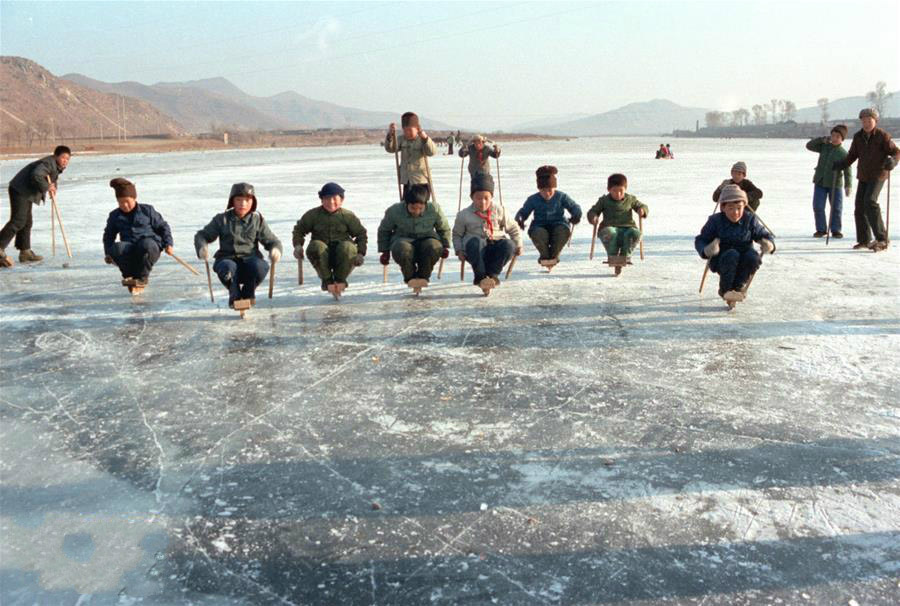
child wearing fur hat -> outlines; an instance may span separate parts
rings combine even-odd
[[[718,294],[731,305],[744,299],[748,282],[761,265],[761,254],[773,254],[775,250],[774,238],[753,213],[746,213],[747,194],[736,184],[723,186],[719,200],[721,210],[709,217],[701,232],[695,239],[695,248],[701,258],[710,260],[708,266],[711,271],[720,275]],[[758,242],[760,246],[760,254],[752,247],[753,242]]]
[[[716,189],[713,193],[712,197],[715,202],[719,202],[719,198],[722,190],[725,186],[734,184],[739,186],[746,194],[748,199],[747,201],[751,210],[755,212],[759,207],[763,192],[758,188],[747,178],[747,167],[746,163],[739,161],[734,164],[731,169],[731,178],[723,181]]]
[[[468,145],[459,149],[458,154],[461,158],[469,157],[468,170],[470,177],[474,177],[478,173],[491,174],[490,161],[490,157],[499,158],[501,151],[499,146],[494,142],[488,147],[485,137],[477,133]]]
[[[879,116],[877,110],[865,107],[859,114],[862,127],[854,136],[846,158],[833,162],[833,170],[842,170],[858,159],[857,177],[858,181],[854,213],[857,242],[853,249],[870,249],[876,252],[887,249],[889,236],[882,218],[878,198],[885,181],[900,159],[900,151],[887,132],[877,126]]]
[[[152,268],[159,258],[162,250],[171,256],[173,252],[173,240],[170,227],[160,214],[150,205],[138,203],[135,184],[123,178],[114,178],[109,184],[114,190],[118,208],[109,213],[103,235],[104,259],[107,264],[115,264],[120,270],[124,286],[142,288],[147,285]]]
[[[384,144],[385,151],[391,153],[400,152],[400,181],[404,187],[404,191],[409,184],[428,184],[428,178],[425,161],[425,156],[434,156],[436,152],[436,146],[434,142],[420,127],[418,116],[412,112],[406,112],[401,117],[401,124],[403,132],[403,138],[397,138],[395,122],[390,123]]]
[[[429,194],[427,185],[416,184],[409,187],[404,197],[404,201],[388,207],[378,229],[378,247],[381,265],[389,265],[391,255],[401,268],[404,280],[408,285],[413,280],[425,281],[417,284],[420,288],[426,285],[439,258],[447,258],[449,254],[451,232],[447,219],[438,205],[428,201]]]
[[[258,203],[253,185],[247,183],[237,183],[232,186],[225,212],[215,215],[209,223],[195,234],[194,243],[198,258],[208,260],[208,244],[218,239],[219,245],[213,268],[223,285],[229,289],[229,306],[233,307],[237,299],[255,301],[255,290],[265,277],[269,267],[259,250],[259,244],[268,251],[271,263],[278,262],[282,253],[282,244],[271,230],[263,217],[257,210]]]
[[[318,193],[320,204],[304,213],[293,229],[294,256],[299,260],[304,258],[304,244],[306,236],[310,233],[310,241],[305,253],[321,280],[321,288],[338,298],[347,286],[347,278],[354,268],[363,264],[367,246],[367,232],[355,214],[349,210],[342,208],[345,197],[345,191],[338,183],[331,182],[324,184]]]
[[[469,261],[474,271],[474,284],[478,285],[486,295],[495,287],[500,284],[499,275],[503,267],[514,255],[519,256],[522,252],[522,241],[519,226],[508,217],[504,208],[493,201],[494,184],[492,176],[488,174],[476,174],[471,182],[470,191],[471,205],[463,209],[457,214],[452,232],[453,245],[457,256],[462,262]]]
[[[516,213],[515,220],[521,229],[525,229],[525,223],[533,212],[535,216],[529,227],[528,234],[539,253],[538,262],[557,261],[562,249],[568,241],[572,230],[581,220],[582,210],[578,204],[564,192],[557,190],[557,179],[558,169],[554,166],[545,165],[536,169],[536,176],[538,192],[528,197],[520,210]],[[570,215],[566,221],[566,211]]]
[[[806,149],[819,154],[813,178],[814,187],[813,206],[815,229],[813,236],[819,238],[825,236],[830,224],[831,237],[842,238],[842,206],[843,200],[842,185],[847,196],[851,193],[851,173],[849,165],[839,172],[831,169],[835,162],[844,160],[847,156],[847,152],[842,146],[848,131],[846,125],[838,124],[831,129],[829,136],[816,137],[807,142]],[[826,222],[825,209],[826,201],[830,195],[831,201],[830,221]]]
[[[641,231],[634,222],[633,212],[644,218],[648,216],[648,207],[631,194],[626,193],[628,183],[625,175],[617,173],[609,176],[607,180],[607,194],[600,197],[595,205],[588,212],[587,218],[591,225],[597,225],[599,218],[603,218],[598,227],[598,234],[609,256],[625,256],[626,260],[640,241]],[[622,268],[617,267],[616,275]]]

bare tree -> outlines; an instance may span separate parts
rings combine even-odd
[[[827,123],[829,119],[829,99],[824,97],[817,100],[817,103],[820,109],[821,113],[821,122],[823,125]]]
[[[707,127],[713,128],[723,126],[725,119],[725,115],[723,112],[715,111],[710,111],[705,114],[705,119]]]
[[[883,115],[886,102],[893,96],[893,93],[886,93],[886,84],[883,80],[876,83],[875,90],[867,93],[866,98],[872,107],[878,111],[879,115]]]
[[[771,99],[771,110],[772,120],[773,124],[778,122],[778,118],[779,100],[777,99]]]
[[[762,125],[766,124],[767,120],[767,111],[766,107],[762,105],[757,104],[752,106],[753,118],[754,124],[758,125]]]
[[[789,100],[783,100],[783,112],[782,116],[784,121],[793,120],[796,114],[797,109],[795,103]]]

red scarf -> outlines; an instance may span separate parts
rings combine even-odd
[[[492,215],[492,211],[490,207],[485,215],[476,210],[475,215],[481,218],[486,221],[491,240],[493,240],[494,230],[493,232]]]
[[[479,165],[481,165],[484,163],[483,152],[483,147],[482,149],[478,151],[477,157]]]

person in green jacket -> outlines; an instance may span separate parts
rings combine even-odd
[[[257,246],[261,245],[269,252],[270,262],[278,262],[282,253],[282,245],[257,209],[258,204],[254,187],[248,183],[236,183],[231,188],[226,212],[218,214],[202,229],[195,234],[194,243],[198,258],[208,260],[208,244],[219,239],[219,250],[215,253],[213,269],[223,285],[229,289],[229,306],[233,307],[237,299],[255,301],[255,290],[268,273],[269,266],[263,258]]]
[[[835,162],[844,160],[848,155],[842,144],[848,132],[848,128],[842,123],[832,128],[829,136],[816,137],[807,142],[806,149],[819,154],[813,178],[814,187],[813,206],[815,229],[813,237],[820,238],[826,235],[826,231],[830,224],[831,238],[842,238],[842,183],[846,196],[850,197],[852,173],[849,165],[841,171],[835,171],[831,168]],[[826,200],[831,196],[831,206],[830,221],[826,223],[825,210]]]
[[[627,185],[627,179],[625,175],[616,173],[608,176],[607,187],[608,194],[599,198],[597,202],[588,212],[587,217],[590,224],[596,225],[602,215],[602,220],[599,224],[599,230],[598,234],[609,256],[630,256],[634,248],[640,240],[641,232],[635,224],[632,213],[635,212],[645,219],[648,214],[648,207],[637,199],[634,195],[626,193]]]
[[[330,182],[324,185],[318,193],[321,204],[303,214],[293,230],[294,257],[301,261],[304,257],[304,244],[306,236],[310,233],[311,239],[305,253],[321,280],[321,288],[338,298],[347,286],[347,278],[354,268],[363,264],[367,246],[367,231],[353,212],[342,208],[345,197],[345,191],[338,183]]]
[[[409,187],[404,197],[404,201],[388,207],[378,229],[378,248],[381,265],[388,265],[392,256],[401,269],[404,281],[412,286],[425,287],[430,278],[434,265],[440,258],[448,258],[451,239],[451,232],[448,222],[441,209],[437,204],[428,201],[429,193],[427,185],[417,184]],[[412,280],[425,281],[413,285]]]

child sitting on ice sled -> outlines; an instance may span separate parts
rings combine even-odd
[[[754,214],[745,211],[747,204],[747,195],[737,184],[723,186],[719,200],[721,211],[710,216],[695,240],[695,247],[701,258],[709,259],[709,269],[720,276],[718,294],[732,307],[736,302],[744,300],[749,281],[761,265],[761,254],[774,254],[775,245],[771,234],[761,223]],[[760,244],[761,253],[757,253],[752,245],[754,241]]]
[[[641,232],[635,224],[633,216],[633,211],[643,218],[648,216],[648,207],[631,194],[626,194],[627,180],[625,175],[616,173],[608,176],[607,187],[608,194],[600,197],[595,205],[588,211],[587,218],[590,225],[596,225],[602,214],[598,234],[608,254],[611,264],[619,262],[628,264],[630,256],[636,245],[640,242]],[[616,276],[621,272],[621,266],[616,265]]]

